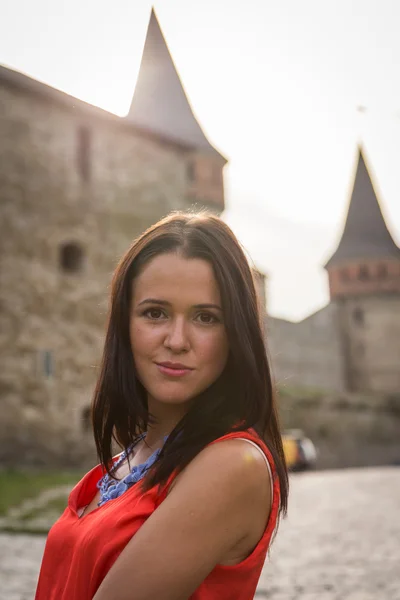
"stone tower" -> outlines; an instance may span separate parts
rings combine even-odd
[[[129,116],[121,118],[79,100],[13,70],[0,66],[0,410],[0,464],[25,463],[80,463],[93,448],[89,419],[91,398],[102,350],[111,276],[119,258],[144,229],[172,210],[190,209],[194,204],[221,213],[224,207],[222,168],[227,161],[207,140],[192,112],[156,18],[152,11],[136,89]]]
[[[395,243],[384,220],[375,187],[372,181],[363,150],[359,149],[356,171],[346,221],[338,247],[325,266],[328,273],[331,301],[338,305],[339,326],[346,387],[352,391],[398,392],[400,388],[400,250]]]
[[[223,168],[227,161],[209,142],[195,117],[183,87],[154,11],[152,10],[139,73],[130,110],[127,117],[128,121],[142,128],[155,133],[165,139],[186,146],[189,150],[186,167],[186,193],[193,203],[219,213],[224,210]]]

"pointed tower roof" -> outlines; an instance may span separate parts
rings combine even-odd
[[[152,9],[138,77],[130,109],[126,118],[138,127],[149,130],[166,138],[191,147],[223,157],[210,143],[207,139],[193,113],[154,11]]]
[[[359,147],[358,163],[347,217],[341,239],[336,250],[325,266],[326,269],[338,264],[354,260],[393,258],[400,259],[400,249],[395,243],[387,227],[367,168],[362,149]]]

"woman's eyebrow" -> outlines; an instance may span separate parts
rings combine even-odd
[[[165,306],[171,306],[171,303],[165,300],[158,299],[154,298],[146,298],[139,303],[138,306],[140,306],[146,303],[157,304],[159,304]]]
[[[194,308],[199,309],[204,309],[211,308],[216,309],[222,312],[222,308],[218,305],[210,303],[202,303],[204,304],[200,304],[194,305]]]
[[[165,300],[153,298],[146,298],[139,303],[138,306],[140,306],[147,303],[148,304],[156,304],[164,306],[171,306],[171,303]],[[202,304],[197,304],[193,306],[193,308],[200,309],[208,309],[212,308],[218,310],[222,312],[222,309],[219,305],[211,303],[200,303]]]

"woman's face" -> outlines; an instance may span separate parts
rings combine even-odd
[[[202,259],[187,259],[174,252],[157,256],[149,262],[133,283],[130,323],[130,337],[133,356],[139,379],[146,389],[150,399],[167,404],[181,404],[188,401],[210,386],[221,374],[227,362],[229,349],[219,289],[211,265]]]

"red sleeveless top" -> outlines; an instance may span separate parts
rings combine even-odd
[[[158,485],[144,493],[139,484],[134,485],[120,496],[109,501],[80,518],[77,513],[79,507],[89,504],[97,492],[96,484],[102,475],[102,467],[98,465],[84,476],[71,492],[67,508],[49,532],[44,553],[35,600],[92,600],[103,579],[131,538],[165,498],[174,475],[161,490]],[[264,534],[251,554],[239,564],[229,566],[217,565],[192,595],[190,600],[249,600],[253,599],[272,535],[276,525],[280,500],[279,482],[271,453],[254,431],[250,430],[246,432],[237,432],[226,435],[212,442],[217,443],[223,440],[235,438],[245,438],[257,444],[268,458],[273,478],[273,498],[271,511]]]

